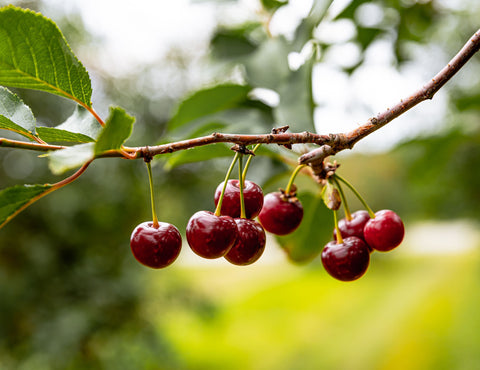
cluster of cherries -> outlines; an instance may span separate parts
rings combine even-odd
[[[259,259],[264,252],[266,241],[265,230],[278,235],[283,235],[293,232],[299,225],[303,217],[303,207],[295,195],[284,191],[275,192],[264,195],[260,186],[248,180],[228,180],[228,175],[226,181],[219,184],[215,192],[214,199],[216,207],[216,212],[202,210],[197,212],[189,219],[186,229],[186,235],[187,241],[192,251],[203,258],[212,259],[223,257],[232,264],[239,265],[250,265]],[[156,221],[154,206],[152,185],[151,184],[152,208],[154,221],[141,223],[132,232],[130,243],[131,249],[136,259],[142,264],[152,268],[163,268],[173,263],[180,253],[182,242],[181,236],[177,228],[171,224]],[[149,166],[149,175],[151,181],[151,170]],[[255,221],[256,216],[260,222]]]
[[[295,195],[293,180],[301,167],[297,167],[289,182],[286,189],[264,195],[261,187],[239,175],[239,180],[229,180],[228,176],[217,188],[214,195],[215,212],[202,210],[197,212],[189,219],[186,229],[187,242],[194,253],[206,259],[224,258],[232,264],[243,266],[252,264],[259,259],[265,250],[266,238],[265,231],[278,235],[286,235],[297,229],[303,219],[303,207]],[[341,201],[334,207],[326,203],[328,207],[334,210],[335,220],[334,240],[326,244],[321,254],[322,263],[326,271],[333,277],[342,281],[353,281],[364,275],[370,263],[370,254],[374,251],[390,251],[402,242],[404,235],[404,225],[399,216],[391,210],[384,210],[374,213],[351,185],[339,176],[357,195],[369,211],[361,210],[351,214],[341,191],[346,217],[337,222],[336,213]],[[181,234],[173,224],[158,222],[155,212],[150,162],[147,162],[149,173],[152,204],[153,221],[141,223],[132,232],[130,244],[134,256],[143,265],[153,268],[163,268],[173,263],[180,253],[182,242]],[[340,191],[340,184],[335,180]],[[258,221],[253,220],[258,217]]]
[[[400,217],[394,212],[390,210],[382,210],[375,213],[371,219],[369,211],[364,210],[360,210],[339,221],[334,230],[334,240],[328,243],[324,248],[321,255],[322,263],[326,271],[333,277],[342,281],[352,281],[357,279],[364,275],[370,263],[370,254],[374,251],[386,252],[395,248],[402,242],[404,235],[404,226]]]

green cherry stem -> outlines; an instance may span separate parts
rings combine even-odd
[[[214,211],[215,216],[220,216],[221,214],[221,209],[223,201],[224,195],[226,189],[227,183],[231,175],[233,169],[239,157],[239,153],[237,151],[231,163],[226,175],[223,186],[217,206],[215,212]]]
[[[337,210],[335,210],[333,211],[334,217],[334,224],[336,231],[337,244],[341,244],[343,243],[343,239],[341,233],[341,232],[338,226],[338,219]]]
[[[246,175],[251,162],[253,157],[253,155],[249,155],[249,156],[245,164],[245,166],[243,170],[242,178],[245,180],[246,179]],[[256,144],[254,148],[251,151],[254,153],[259,148],[261,144]]]
[[[345,194],[341,185],[338,180],[334,177],[332,177],[332,180],[339,191],[343,206],[346,219],[349,221],[353,220],[352,219],[351,213],[349,208]]]
[[[337,174],[333,176],[342,182],[349,188],[361,202],[369,214],[372,219],[375,218],[375,214],[372,210],[368,205],[365,200],[355,188],[352,184],[351,184],[345,179]]]
[[[155,204],[154,190],[153,183],[153,178],[150,160],[145,162],[146,164],[148,173],[149,181],[150,192],[151,200],[152,217],[153,223],[153,227],[157,229],[159,228],[159,224],[156,211]]]
[[[295,178],[302,168],[306,166],[305,164],[301,164],[303,165],[298,165],[293,172],[290,178],[286,188],[285,190],[285,194],[288,196],[290,194]]]
[[[244,199],[244,179],[243,177],[242,170],[243,154],[240,154],[238,159],[239,179],[240,200],[240,218],[246,218],[245,204]]]

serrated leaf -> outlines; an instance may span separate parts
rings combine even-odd
[[[251,86],[228,84],[216,86],[198,91],[194,93],[181,102],[168,124],[169,129],[173,130],[199,118],[227,109],[237,107],[247,100],[248,94],[251,90]]]
[[[19,97],[7,89],[0,86],[0,129],[4,129],[16,132],[30,139],[36,135],[35,129],[36,121],[31,109],[26,105],[23,102]]]
[[[98,138],[95,147],[95,156],[109,150],[115,150],[120,149],[125,140],[131,135],[134,121],[135,123],[135,118],[127,114],[126,111],[118,107],[110,108],[110,114],[105,124],[105,125]]]
[[[310,261],[320,253],[327,242],[332,239],[333,227],[333,218],[332,211],[326,208],[320,194],[305,193],[301,193],[298,197],[304,208],[304,216],[301,224],[293,233],[285,236],[277,236],[276,238],[281,247],[287,252],[289,259],[297,263],[305,263]]]
[[[229,149],[229,145],[222,143],[217,144],[213,144],[205,146],[193,148],[187,150],[183,150],[175,153],[170,157],[168,159],[165,165],[165,169],[169,170],[180,165],[202,161],[204,161],[216,158],[233,156],[233,152]]]
[[[37,132],[41,139],[47,142],[75,142],[82,143],[93,142],[97,138],[103,128],[98,122],[87,110],[80,106],[77,106],[73,114],[63,123],[55,127],[37,127]]]
[[[21,211],[36,200],[47,193],[51,189],[52,185],[48,184],[43,185],[17,185],[0,191],[0,228],[4,226],[7,222],[17,215]]]
[[[87,71],[72,52],[63,35],[54,22],[40,14],[33,11],[12,6],[7,6],[0,9],[0,85],[45,91],[74,100],[87,107],[91,107],[91,82]]]
[[[49,167],[53,174],[60,174],[68,170],[76,168],[91,160],[95,157],[95,143],[86,143],[72,146],[65,149],[55,151],[48,154],[49,160]]]

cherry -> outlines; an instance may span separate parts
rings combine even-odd
[[[364,210],[360,210],[351,214],[352,219],[350,221],[346,218],[341,219],[338,223],[338,227],[340,230],[342,237],[344,238],[352,236],[355,236],[365,241],[363,230],[365,225],[370,218],[368,211]],[[335,241],[336,239],[336,229],[334,229],[333,234]],[[369,247],[370,251],[373,250]]]
[[[259,216],[259,220],[265,230],[277,235],[285,235],[294,231],[301,223],[303,216],[303,208],[301,202],[295,197],[287,196],[282,192],[275,192],[267,194],[264,198],[264,204]]]
[[[367,246],[364,241],[357,237],[353,236],[342,239],[344,243],[338,243],[334,241],[329,242],[324,248],[321,255],[322,264],[328,273],[333,277],[342,281],[352,281],[361,277],[366,271],[369,265],[370,259],[370,253]]]
[[[168,223],[160,222],[157,228],[153,227],[153,222],[143,222],[134,229],[131,235],[130,244],[133,255],[143,265],[153,268],[163,268],[173,263],[179,255],[181,249],[182,243],[181,235],[176,227]]]
[[[394,212],[390,210],[382,210],[375,213],[375,218],[370,219],[366,224],[364,228],[364,234],[365,240],[369,246],[378,251],[389,251],[395,248],[402,242],[404,235],[404,225],[400,217]]]
[[[245,180],[243,189],[245,208],[246,218],[253,219],[260,213],[263,205],[263,192],[260,186],[253,182]],[[240,218],[240,195],[239,180],[228,180],[224,195],[223,202],[222,200],[221,214],[230,216],[234,218]],[[217,206],[224,185],[224,181],[217,186],[214,197],[215,201],[215,206]]]
[[[237,237],[237,226],[233,218],[229,216],[217,216],[213,213],[208,211],[198,211],[189,219],[186,229],[186,235],[188,243],[193,251],[199,256],[210,259],[218,258],[224,256],[232,247]]]
[[[238,233],[237,239],[234,245],[225,256],[225,259],[231,263],[237,265],[248,265],[253,263],[258,260],[264,251],[266,242],[266,236],[263,227],[257,222],[253,220],[240,218],[236,218],[235,221],[237,225]]]

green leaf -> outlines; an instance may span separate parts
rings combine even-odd
[[[227,109],[237,107],[247,100],[248,93],[251,91],[251,87],[242,85],[225,84],[201,90],[196,92],[181,102],[168,125],[169,129],[175,129],[199,118]]]
[[[173,168],[183,164],[199,162],[221,157],[226,157],[233,156],[233,152],[229,149],[229,145],[222,143],[217,144],[213,144],[200,147],[192,148],[187,150],[183,150],[175,153],[166,161],[165,169],[170,170]]]
[[[249,22],[233,28],[226,28],[224,27],[217,29],[210,42],[210,46],[213,56],[219,59],[231,60],[247,56],[252,53],[257,49],[258,43],[249,35],[255,30],[262,26],[260,23]]]
[[[82,143],[93,142],[97,138],[103,128],[98,122],[87,110],[80,106],[77,106],[73,114],[66,121],[54,128],[52,127],[37,127],[37,132],[41,139],[47,142],[73,142]]]
[[[332,239],[333,225],[333,218],[332,211],[326,208],[321,197],[320,193],[315,195],[311,193],[302,193],[298,197],[304,208],[304,216],[299,228],[291,234],[284,236],[277,236],[276,238],[280,245],[285,250],[292,261],[298,263],[305,263],[310,261],[320,253],[326,243]]]
[[[278,92],[280,96],[280,103],[274,110],[274,114],[277,122],[281,122],[290,126],[290,130],[294,132],[308,131],[315,132],[315,127],[313,115],[315,106],[312,95],[312,69],[314,61],[313,56],[303,64],[298,70],[291,72],[287,79],[279,86]]]
[[[104,127],[99,136],[95,148],[95,156],[109,150],[115,150],[120,149],[122,145],[131,134],[135,118],[127,114],[126,111],[119,107],[110,108],[110,114],[106,122]]]
[[[0,129],[4,129],[16,132],[31,139],[36,135],[35,131],[36,121],[32,112],[28,106],[24,104],[22,100],[16,95],[7,89],[0,86]]]
[[[12,6],[0,8],[0,84],[8,86],[46,91],[78,102],[87,107],[91,107],[91,82],[87,71],[72,52],[63,35],[54,22],[38,13]]]
[[[95,157],[95,143],[86,143],[72,146],[65,149],[55,151],[48,154],[49,160],[49,167],[51,171],[55,174],[60,174],[68,170],[76,168],[91,160]]]
[[[0,191],[0,228],[4,226],[7,222],[17,215],[21,211],[36,200],[49,191],[52,185],[46,184],[44,185],[19,185],[4,189],[5,190]]]

